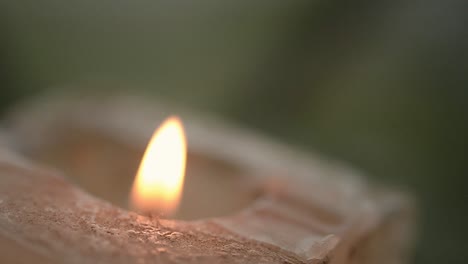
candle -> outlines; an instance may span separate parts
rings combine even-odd
[[[56,263],[262,263],[403,263],[410,243],[412,212],[411,200],[399,192],[371,186],[355,171],[344,166],[315,157],[301,154],[256,135],[215,122],[203,121],[199,117],[183,114],[190,144],[187,167],[187,181],[182,199],[180,213],[187,209],[189,221],[144,216],[126,210],[113,191],[120,188],[125,194],[132,184],[132,171],[136,169],[141,154],[140,147],[146,142],[158,113],[168,112],[141,98],[108,98],[105,102],[98,98],[78,102],[69,98],[53,97],[48,100],[24,106],[10,118],[14,121],[9,130],[22,144],[21,150],[32,158],[60,167],[94,195],[89,194],[53,171],[46,171],[9,153],[0,156],[0,256],[4,261]],[[208,176],[205,186],[212,186],[209,190],[197,184]],[[93,189],[102,179],[106,179],[100,188]],[[202,191],[192,194],[193,187],[199,187]],[[197,197],[209,201],[199,205]],[[126,182],[126,187],[121,187],[119,181]],[[95,197],[98,195],[113,203]],[[140,208],[135,209],[148,210],[146,205]]]

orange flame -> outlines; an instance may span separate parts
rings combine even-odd
[[[139,212],[147,214],[163,214],[166,216],[171,215],[176,211],[180,201],[182,191],[185,172],[187,147],[186,140],[182,123],[178,117],[173,116],[166,119],[154,133],[149,143],[142,160],[131,191],[130,202],[132,208]]]

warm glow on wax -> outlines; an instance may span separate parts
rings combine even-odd
[[[185,171],[187,147],[186,140],[182,123],[178,117],[168,117],[163,123],[154,133],[147,147],[134,182],[130,198],[130,202],[133,209],[142,213],[149,214],[161,214],[167,216],[173,214],[176,210],[179,204],[183,187]]]

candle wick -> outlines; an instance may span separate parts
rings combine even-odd
[[[157,226],[160,226],[160,220],[162,215],[161,213],[153,212],[147,212],[143,214],[144,216],[148,217],[151,222],[155,222]]]

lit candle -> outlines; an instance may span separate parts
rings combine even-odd
[[[217,176],[206,183],[213,188],[191,195],[186,205],[209,193],[217,195],[210,197],[207,207],[228,207],[228,199],[249,201],[244,208],[213,217],[189,221],[170,220],[135,214],[85,192],[53,171],[43,169],[9,152],[0,152],[0,262],[7,263],[285,263],[402,263],[411,234],[412,206],[406,196],[398,192],[373,188],[351,169],[297,153],[265,139],[219,123],[201,122],[184,114],[189,140],[195,144],[189,148],[187,177],[198,175],[201,179],[215,171]],[[103,197],[117,188],[129,189],[132,183],[121,185],[120,181],[125,181],[121,174],[129,176],[139,144],[148,136],[149,130],[138,130],[148,126],[151,121],[140,118],[144,114],[152,118],[162,111],[152,108],[155,102],[146,102],[141,97],[133,104],[120,98],[104,101],[99,98],[78,101],[53,96],[53,100],[25,107],[13,117],[17,124],[7,129],[22,145],[22,150],[35,158],[52,161],[74,176],[75,180],[98,194],[99,189],[92,189],[101,182]],[[175,119],[168,119],[150,143],[132,188],[131,206],[144,214],[163,211],[172,213],[179,199],[172,194],[182,192],[181,176],[185,166],[183,162],[185,141]],[[249,184],[230,181],[222,188],[226,175],[237,175]],[[142,191],[148,187],[159,192]],[[169,164],[176,165],[159,172]],[[188,183],[184,191],[192,191]],[[232,193],[235,184],[241,187]],[[170,191],[161,186],[172,186]]]

